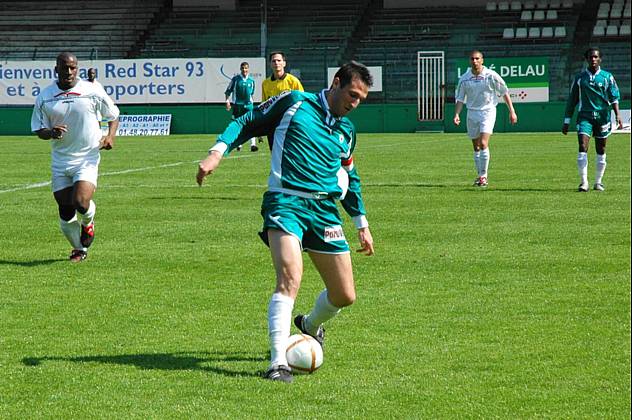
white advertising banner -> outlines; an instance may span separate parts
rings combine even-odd
[[[244,57],[240,58],[199,58],[111,60],[80,61],[79,77],[87,79],[86,70],[92,67],[97,70],[97,79],[116,104],[192,103],[220,103],[225,101],[224,92],[231,78],[239,73],[240,63],[246,61],[250,66],[250,74],[256,83],[254,99],[258,103],[261,99],[261,83],[265,79],[266,59],[259,57]],[[0,63],[0,105],[32,105],[40,91],[56,80],[53,61],[10,61]]]
[[[623,129],[619,130],[616,121],[614,112],[611,112],[612,129],[612,133],[624,133],[631,134],[631,109],[620,109],[620,113],[623,125]]]
[[[171,114],[153,114],[151,115],[119,115],[119,126],[116,135],[119,136],[141,136],[164,135],[170,135]],[[107,133],[107,122],[105,126]]]
[[[373,86],[369,88],[369,92],[382,92],[382,66],[367,66],[370,73],[373,78]],[[328,86],[326,87],[330,87],[336,72],[338,71],[339,67],[328,67],[327,73],[328,77]]]

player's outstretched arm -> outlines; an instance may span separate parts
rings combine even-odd
[[[196,180],[199,186],[201,186],[203,182],[205,177],[212,173],[218,166],[222,158],[222,154],[217,151],[211,151],[208,156],[199,163],[197,175]]]
[[[369,256],[374,254],[374,250],[373,239],[370,231],[368,227],[358,229],[358,236],[361,248],[356,251]]]

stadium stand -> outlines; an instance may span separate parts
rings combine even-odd
[[[0,59],[5,60],[36,59],[53,59],[60,51],[71,48],[80,59],[117,58],[124,58],[138,41],[141,35],[163,7],[165,2],[141,0],[110,0],[106,2],[95,0],[18,1],[2,1],[0,17]]]
[[[299,3],[287,0],[269,0],[267,16],[268,51],[279,50],[286,52],[289,71],[299,77],[307,90],[323,89],[327,66],[337,66],[348,40],[367,6],[367,2],[326,0],[313,4]],[[260,33],[261,15],[260,2],[256,0],[241,0],[237,11],[221,10],[214,8],[188,7],[174,8],[161,23],[147,38],[143,47],[139,51],[139,57],[167,57],[171,56],[198,57],[206,56],[215,57],[260,56]]]
[[[326,0],[310,3],[287,0],[267,0],[267,52],[282,49],[287,55],[289,71],[300,77],[306,90],[317,90],[326,86],[326,68],[336,66],[344,60],[353,59],[383,68],[383,92],[370,95],[370,101],[409,102],[416,98],[417,70],[416,51],[444,51],[446,55],[446,92],[452,96],[455,82],[455,62],[466,57],[471,48],[481,48],[488,57],[550,57],[550,100],[565,100],[570,75],[583,65],[581,54],[589,44],[600,45],[607,53],[603,64],[616,75],[625,97],[629,98],[630,24],[630,0],[583,1],[563,0],[530,0],[490,1],[476,5],[425,7],[422,14],[419,8],[385,9],[380,0]],[[71,49],[82,59],[161,57],[250,57],[261,55],[261,0],[239,0],[236,10],[221,10],[216,7],[173,7],[170,0],[114,0],[104,3],[100,0],[56,0],[43,2],[32,0],[3,0],[0,18],[0,60],[51,60],[62,49]],[[58,30],[59,22],[65,22],[63,31]],[[73,11],[73,18],[68,20],[68,9]]]

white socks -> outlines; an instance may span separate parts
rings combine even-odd
[[[607,165],[606,160],[606,155],[605,153],[602,155],[597,155],[596,158],[596,162],[595,183],[597,184],[601,184],[604,173]]]
[[[277,292],[272,295],[268,309],[268,324],[271,352],[271,366],[280,365],[288,365],[286,357],[287,340],[290,334],[291,319],[294,303],[294,299]]]
[[[80,214],[82,213],[77,212],[78,217],[81,219],[81,223],[83,226],[87,226],[93,223],[94,218],[96,210],[96,206],[94,202],[91,199],[89,207],[85,214]]]
[[[312,310],[304,319],[304,326],[310,334],[316,334],[320,325],[334,317],[340,312],[341,308],[336,307],[329,301],[326,288],[319,295]]]
[[[85,248],[81,245],[80,236],[80,222],[79,224],[76,214],[71,220],[67,221],[60,219],[60,228],[62,232],[69,242],[74,249],[83,250],[85,251]]]
[[[271,366],[280,365],[288,365],[286,357],[287,340],[290,334],[292,312],[294,304],[294,299],[277,292],[272,295],[268,309],[268,323],[271,353]],[[320,325],[334,317],[342,310],[334,305],[329,301],[326,288],[318,296],[312,310],[304,319],[304,326],[310,334],[316,334]]]
[[[587,174],[588,164],[588,160],[587,153],[585,152],[580,152],[578,153],[577,162],[578,171],[581,181],[582,184],[588,184]]]
[[[480,161],[480,150],[474,152],[474,158],[475,166],[477,171],[477,175],[480,177],[481,176]]]
[[[479,176],[486,177],[487,177],[488,169],[490,158],[489,148],[488,148],[480,150],[479,164],[480,166],[479,172]]]
[[[474,152],[474,160],[477,171],[479,177],[484,176],[482,177],[487,177],[487,175],[490,158],[489,148],[485,148],[487,149],[482,149]]]
[[[258,145],[257,144],[256,137],[255,139],[254,137],[250,139],[250,143],[251,147],[254,146]]]

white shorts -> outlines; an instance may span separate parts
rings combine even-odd
[[[98,174],[98,167],[100,160],[100,154],[97,154],[78,160],[62,162],[53,162],[51,166],[52,179],[51,177],[52,191],[55,192],[72,186],[79,181],[86,181],[92,183],[96,189]]]
[[[496,119],[496,107],[491,109],[482,111],[472,110],[468,109],[467,120],[467,131],[468,135],[471,139],[475,139],[479,137],[481,133],[492,134]]]

